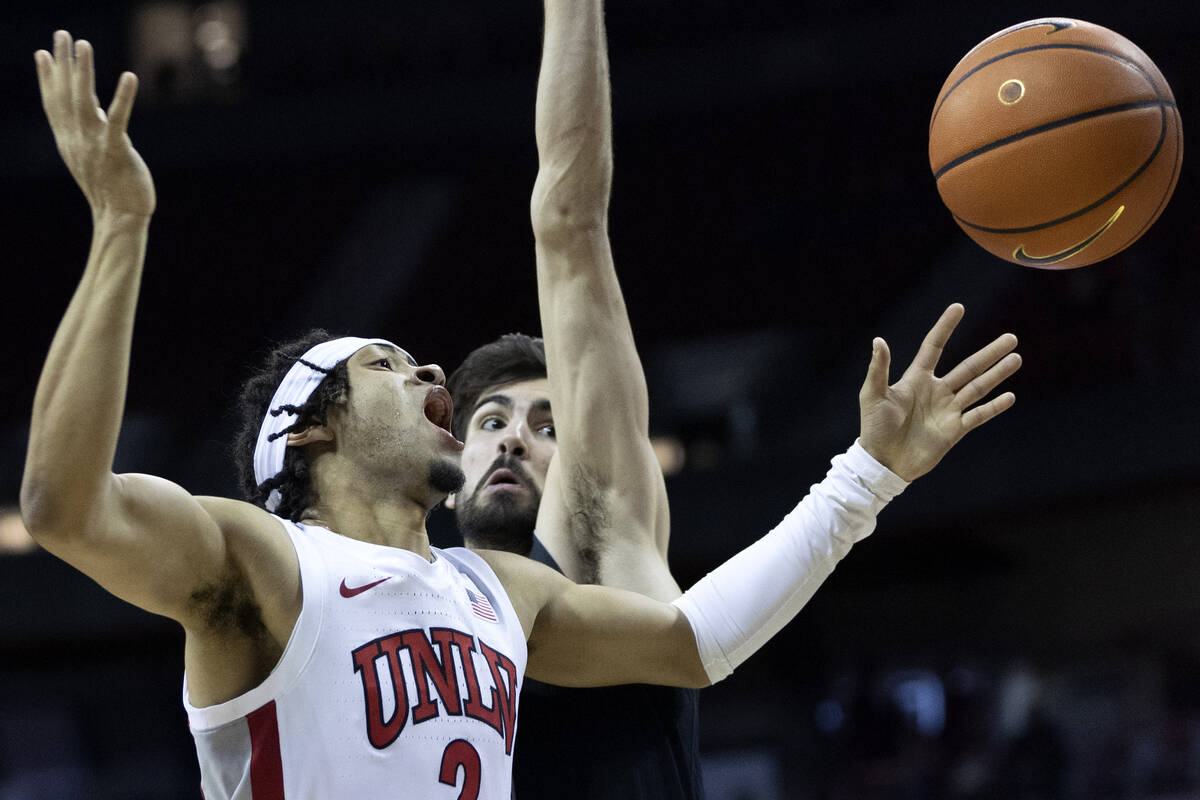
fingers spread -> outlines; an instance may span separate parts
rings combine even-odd
[[[972,409],[963,415],[962,420],[964,433],[972,430],[990,420],[1014,405],[1016,396],[1011,392],[1007,392],[984,404]]]
[[[981,375],[972,380],[956,394],[955,401],[958,409],[966,409],[986,396],[998,385],[1017,371],[1022,363],[1021,355],[1014,353],[1010,353],[1004,357]]]
[[[124,72],[121,76],[111,104],[108,110],[108,118],[110,123],[109,136],[117,136],[124,134],[129,120],[138,84],[136,76],[131,72]]]
[[[1007,354],[1014,350],[1018,342],[1016,336],[1010,333],[1005,333],[986,346],[962,361],[942,379],[951,391],[957,392],[965,385],[983,373]]]
[[[925,337],[911,367],[932,372],[935,368],[947,341],[964,314],[964,307],[958,303],[954,303],[945,310],[939,319]]]

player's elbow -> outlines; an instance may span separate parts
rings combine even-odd
[[[607,192],[565,186],[560,182],[540,174],[531,201],[530,213],[534,236],[541,245],[551,247],[567,246],[597,234],[604,235],[607,229]]]
[[[36,542],[49,535],[55,528],[54,520],[56,516],[51,494],[43,482],[31,479],[27,475],[22,483],[19,500],[21,517],[26,529]]]
[[[606,235],[606,222],[605,215],[567,202],[551,202],[549,205],[531,210],[531,220],[535,239],[540,245],[554,249],[563,249],[596,235]]]
[[[89,524],[86,511],[81,511],[79,504],[72,503],[48,481],[32,477],[27,473],[22,483],[19,500],[21,517],[28,534],[39,544],[45,547],[49,543],[66,541],[77,538],[86,532]]]
[[[690,621],[682,611],[678,611],[674,634],[678,637],[678,644],[673,648],[672,667],[675,674],[676,685],[685,688],[701,689],[712,685],[716,682],[710,674],[705,664]]]

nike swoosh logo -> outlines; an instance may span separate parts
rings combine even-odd
[[[1099,229],[1079,242],[1059,252],[1046,256],[1031,256],[1026,253],[1022,244],[1014,251],[1013,258],[1020,263],[1030,266],[1038,267],[1051,265],[1063,261],[1076,255],[1096,240],[1112,226],[1125,210],[1125,206],[1123,204]]]
[[[357,587],[352,588],[347,585],[345,579],[341,582],[339,591],[342,597],[347,598],[351,598],[356,596],[373,588],[390,579],[391,575],[373,582]]]

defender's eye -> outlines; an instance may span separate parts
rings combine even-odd
[[[504,421],[495,417],[489,417],[482,421],[480,428],[486,431],[494,431],[502,429],[505,427]]]

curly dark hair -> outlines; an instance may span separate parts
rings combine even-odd
[[[254,474],[254,453],[260,429],[272,397],[287,373],[306,351],[317,344],[338,338],[321,329],[313,329],[300,338],[278,345],[268,355],[260,368],[244,382],[237,405],[241,426],[233,442],[233,453],[243,494],[249,502],[264,508],[271,491],[278,490],[282,499],[275,513],[296,522],[313,501],[308,462],[301,447],[286,448],[282,472],[259,485]],[[348,395],[350,389],[346,359],[327,371],[312,365],[307,366],[327,373],[305,404],[299,408],[288,406],[284,410],[298,413],[296,422],[276,436],[283,436],[290,432],[298,432],[313,424],[326,424],[329,404]]]
[[[460,441],[465,440],[466,426],[483,391],[489,388],[521,381],[548,377],[543,339],[519,333],[510,333],[473,350],[447,380],[447,386],[454,403],[452,432]]]

